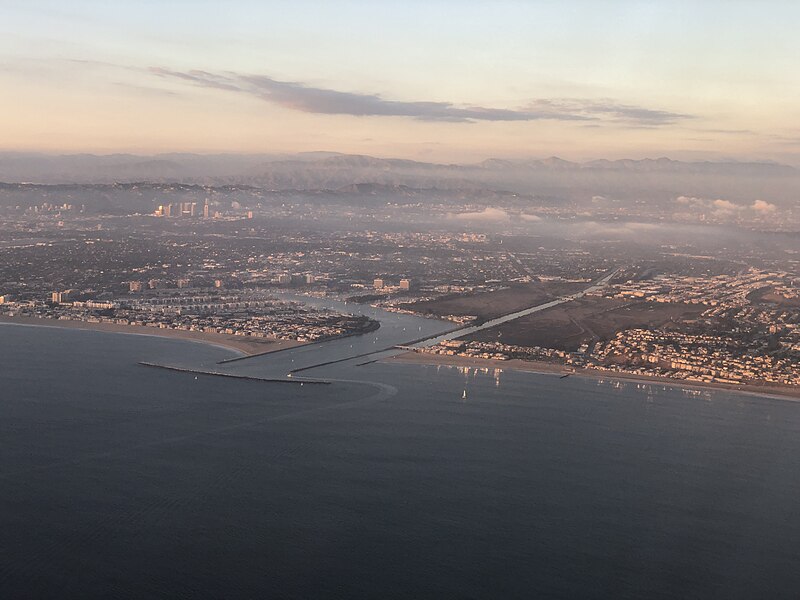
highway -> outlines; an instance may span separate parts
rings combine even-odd
[[[445,341],[459,338],[515,320],[574,300],[605,287],[612,278],[618,273],[620,269],[616,269],[584,290],[552,301],[492,319],[481,324],[462,328],[420,341],[406,345],[397,346],[398,348],[410,350],[429,347]]]
[[[495,318],[478,325],[459,327],[439,320],[389,312],[371,307],[347,305],[326,299],[307,299],[313,303],[326,305],[340,311],[367,315],[381,321],[381,328],[373,333],[300,346],[277,352],[242,358],[215,365],[215,371],[259,378],[285,378],[308,381],[307,376],[325,379],[340,376],[344,369],[391,357],[406,351],[433,346],[443,341],[455,339],[572,301],[602,288],[618,273],[619,268],[593,283],[582,291]]]

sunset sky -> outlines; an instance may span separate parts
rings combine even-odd
[[[684,159],[774,160],[800,165],[800,2],[714,2],[492,1],[314,2],[64,1],[2,0],[0,16],[0,150],[74,152],[290,152],[324,150],[462,163],[492,157],[520,158],[556,155],[571,159],[669,156]]]

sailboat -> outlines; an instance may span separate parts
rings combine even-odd
[[[464,389],[462,395],[462,399],[466,399],[467,398],[467,394],[466,389]]]

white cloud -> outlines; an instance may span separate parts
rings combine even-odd
[[[458,213],[452,213],[447,216],[451,219],[461,221],[479,221],[497,223],[503,223],[511,221],[521,221],[531,223],[543,221],[541,216],[531,213],[522,213],[510,212],[502,208],[488,207],[480,211],[474,211]]]
[[[675,200],[676,203],[699,212],[712,213],[719,217],[742,217],[754,213],[763,215],[772,213],[777,210],[777,206],[769,202],[759,199],[755,200],[752,204],[741,204],[725,199],[716,199],[714,200],[689,196],[678,196]]]
[[[499,208],[487,207],[483,211],[467,212],[455,214],[451,217],[457,220],[471,221],[475,220],[497,222],[510,220],[510,214],[504,210]]]
[[[717,199],[712,202],[713,207],[718,210],[729,212],[732,212],[743,208],[730,201],[722,199]]]
[[[718,212],[734,212],[745,209],[745,207],[728,200],[719,198],[713,200],[704,198],[689,196],[680,196],[676,198],[676,202],[683,205],[698,208],[705,210],[712,210]]]
[[[758,212],[769,213],[773,212],[777,209],[776,205],[760,199],[758,199],[753,202],[752,209]]]

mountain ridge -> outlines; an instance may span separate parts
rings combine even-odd
[[[584,198],[596,195],[621,198],[693,196],[711,198],[755,199],[764,197],[771,201],[797,202],[796,190],[800,188],[800,169],[774,162],[680,161],[665,157],[637,159],[599,159],[582,162],[573,162],[554,156],[541,159],[509,159],[491,158],[477,163],[451,164],[328,152],[317,152],[294,155],[242,154],[158,154],[150,156],[131,154],[94,155],[90,154],[50,155],[0,152],[0,181],[15,183],[69,184],[124,183],[142,182],[211,185],[248,185],[269,190],[335,190],[360,184],[427,189],[473,190],[485,189],[570,198]]]

